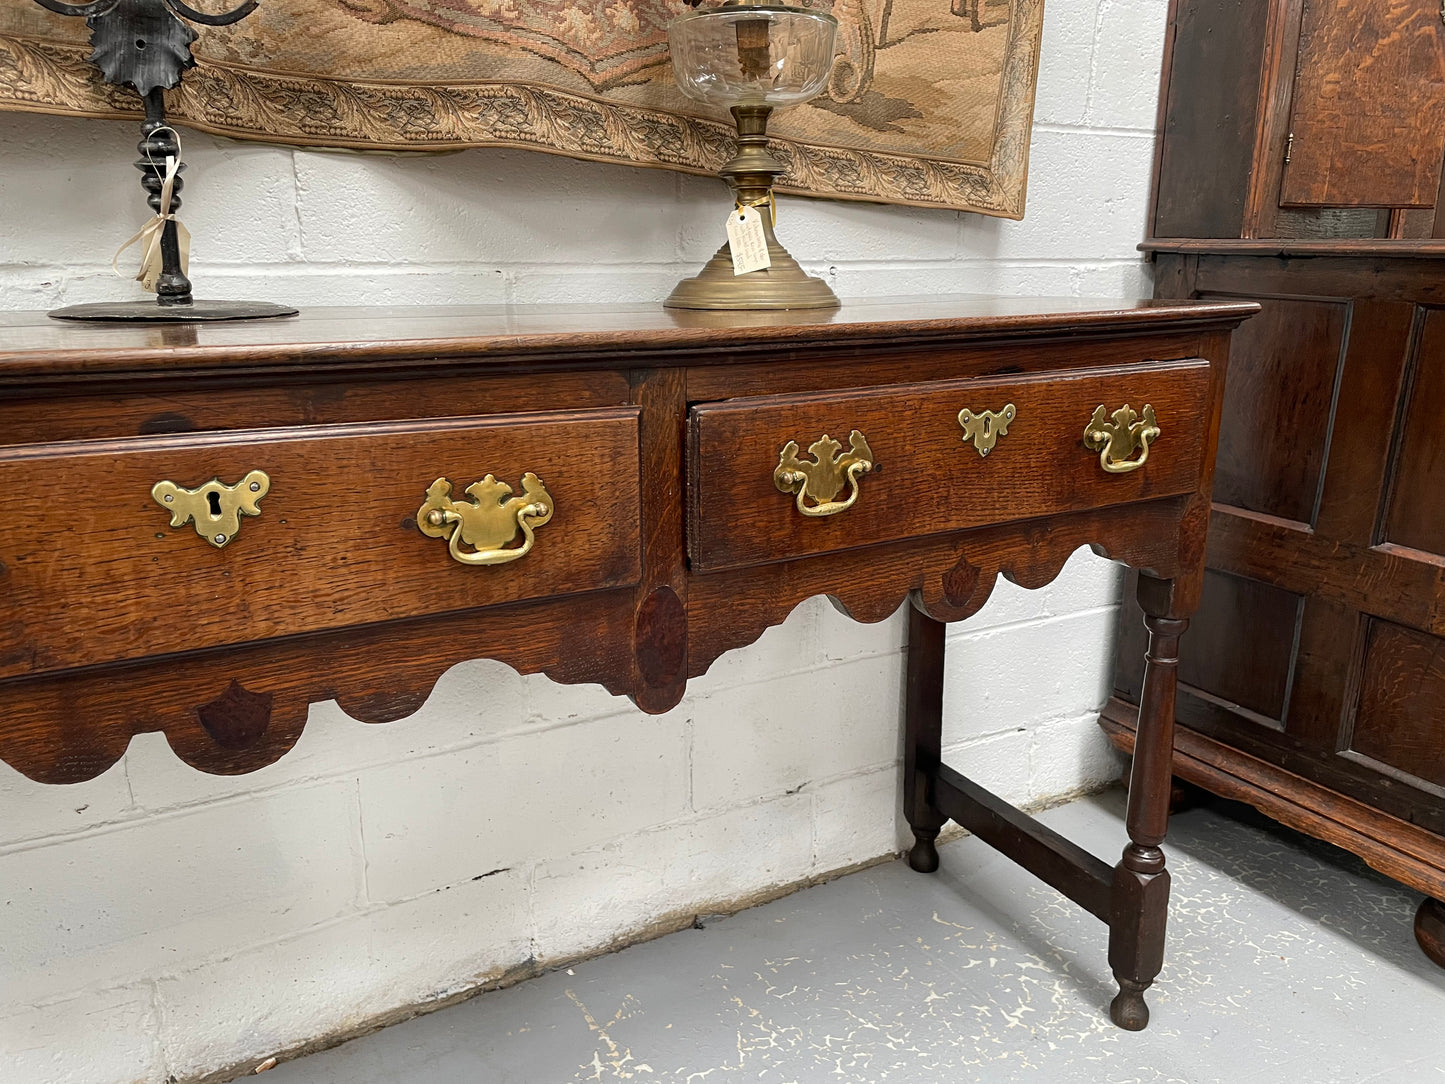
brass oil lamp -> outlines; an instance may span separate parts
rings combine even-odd
[[[663,305],[682,309],[794,309],[835,307],[840,303],[825,281],[808,276],[775,238],[773,185],[786,167],[768,152],[767,122],[774,109],[800,104],[816,96],[826,85],[834,60],[837,20],[830,14],[801,7],[732,0],[720,7],[680,15],[668,29],[674,77],[682,91],[693,99],[729,109],[739,130],[737,153],[718,173],[734,191],[735,209],[728,221],[729,239],[696,276],[679,283]]]

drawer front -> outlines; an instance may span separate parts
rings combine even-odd
[[[639,445],[636,409],[218,433],[14,448],[0,454],[0,676],[12,676],[634,584],[640,579]],[[516,504],[497,488],[486,494],[493,507],[458,553],[524,546],[526,531],[497,528],[497,515],[533,529],[533,546],[524,556],[489,565],[462,564],[449,553],[452,518],[439,513],[430,538],[416,525],[430,486],[441,477],[451,481],[453,501],[472,505],[466,489],[490,474],[515,490]],[[223,547],[206,540],[192,522],[174,528],[164,497],[193,499],[156,483],[198,488],[212,479],[264,491]],[[535,473],[553,508],[543,524],[535,485],[524,493],[523,477]]]
[[[1197,489],[1203,464],[1210,372],[1208,361],[1193,359],[1021,377],[997,377],[816,394],[748,398],[695,406],[691,413],[689,460],[689,554],[695,569],[720,569],[771,562],[929,534],[1185,493]],[[1146,404],[1159,428],[1142,466],[1109,472],[1101,464],[1101,449],[1085,445],[1085,430],[1100,405],[1108,416],[1128,404],[1140,415],[1135,428],[1143,428]],[[824,467],[805,483],[822,489],[833,507],[846,503],[854,485],[846,479],[847,465],[867,451],[874,467],[856,476],[856,498],[850,506],[824,515],[810,495],[801,497],[810,514],[799,512],[798,494],[781,491],[775,478],[785,446],[794,441],[799,449],[782,471],[813,475],[811,446],[826,434],[842,447],[820,453],[835,466],[831,487]],[[960,411],[1005,415],[976,434],[966,443]],[[850,447],[851,432],[861,433],[866,449]],[[1123,438],[1112,450],[1123,459]],[[1137,446],[1124,464],[1143,455]]]

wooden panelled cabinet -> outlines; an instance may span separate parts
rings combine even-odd
[[[1159,298],[1250,298],[1264,308],[1237,336],[1225,399],[1202,606],[1185,639],[1176,774],[1344,847],[1426,895],[1415,928],[1423,950],[1445,967],[1445,753],[1445,241],[1445,207],[1438,198],[1445,141],[1445,32],[1439,0],[1174,0],[1165,62],[1151,240]],[[1115,698],[1105,713],[1105,728],[1127,749],[1138,690],[1136,613],[1123,620]]]

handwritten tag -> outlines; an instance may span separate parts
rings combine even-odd
[[[159,227],[154,233],[154,242],[148,245],[144,254],[142,267],[136,278],[141,284],[143,289],[152,293],[158,292],[158,281],[163,269],[163,263],[160,245],[160,231],[164,226],[165,219],[155,219]],[[191,238],[188,230],[179,220],[175,218],[180,261],[182,274],[188,275]]]
[[[771,263],[761,217],[757,209],[752,206],[745,206],[730,213],[727,220],[729,247],[735,276],[769,268]]]

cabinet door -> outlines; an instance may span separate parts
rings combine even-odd
[[[1424,208],[1435,204],[1445,143],[1445,37],[1440,0],[1304,0],[1290,124],[1290,143],[1280,197],[1281,206]]]
[[[1232,341],[1201,605],[1181,643],[1177,719],[1187,730],[1437,834],[1445,834],[1445,492],[1440,482],[1445,466],[1445,309],[1402,298],[1348,297],[1348,289],[1381,284],[1364,266],[1355,277],[1247,259],[1201,264],[1191,286],[1199,297],[1225,291],[1256,297],[1264,310],[1237,331]],[[1130,603],[1121,626],[1118,696],[1138,702],[1143,652],[1142,622]]]

